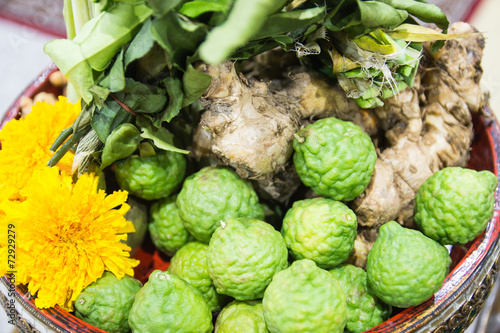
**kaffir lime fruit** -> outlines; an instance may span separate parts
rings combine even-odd
[[[124,216],[126,220],[132,222],[135,228],[135,232],[129,233],[127,237],[126,244],[131,247],[130,255],[134,256],[137,251],[141,246],[145,237],[148,226],[148,207],[144,204],[140,202],[136,199],[129,196],[127,202],[130,206],[130,210]]]
[[[211,312],[199,291],[184,280],[172,274],[158,270],[155,270],[149,277],[148,281],[136,296],[136,298],[129,315],[129,323],[134,333],[210,333],[213,329]]]
[[[478,172],[474,170],[457,167],[448,167],[437,172],[426,181],[419,189],[416,196],[415,213],[414,219],[424,234],[444,245],[464,244],[474,239],[485,229],[494,212],[495,190],[498,184],[498,179],[494,174],[488,171]]]
[[[312,259],[320,268],[333,268],[346,260],[352,251],[357,233],[357,221],[355,213],[341,202],[325,198],[313,198],[294,202],[293,207],[288,210],[283,221],[282,230],[283,236],[291,255],[296,259]]]
[[[344,294],[339,284],[329,272],[320,268],[311,260],[303,259],[292,263],[290,267],[276,274],[264,294],[263,301],[264,316],[268,329],[272,333],[298,332],[323,333],[330,333],[343,332],[347,319],[346,302]]]
[[[233,333],[237,332],[254,333],[268,333],[267,327],[264,319],[262,302],[257,300],[245,301],[237,301],[235,300],[226,306],[218,315],[215,325],[215,333]]]
[[[298,131],[294,140],[293,145],[295,152],[293,159],[298,175],[304,184],[312,188],[317,194],[326,196],[338,201],[349,201],[360,195],[366,188],[371,178],[377,157],[374,146],[369,136],[363,132],[361,128],[353,123],[340,120],[332,117],[319,120]]]
[[[226,295],[221,295],[217,293],[208,272],[207,255],[208,245],[198,242],[190,242],[179,249],[171,259],[168,272],[176,275],[183,279],[200,291],[200,292],[207,303],[211,311],[220,310],[224,305],[228,303],[229,299]]]
[[[150,220],[149,229],[152,241],[157,248],[164,253],[171,256],[184,245],[193,240],[193,238],[186,229],[179,215],[179,210],[176,201],[176,196],[171,196],[153,203],[150,209]]]
[[[186,179],[178,196],[177,201],[179,209],[179,213],[187,230],[198,240],[208,243],[212,234],[220,221],[229,218],[245,217],[263,219],[264,213],[257,196],[251,184],[242,179],[234,172],[226,168],[210,167],[206,167]]]
[[[444,246],[424,235],[419,231],[405,228],[392,221],[380,226],[379,234],[367,258],[367,264],[366,268],[369,286],[380,299],[390,305],[402,308],[418,305],[428,299],[439,290],[448,273],[451,261],[448,251]]]
[[[167,197],[175,191],[182,181],[184,177],[186,168],[186,162],[185,158],[182,154],[175,152],[160,150],[155,155],[144,157],[140,157],[135,155],[123,161],[117,162],[114,165],[115,176],[121,189],[125,190],[134,195],[147,200],[153,200]]]
[[[221,222],[211,238],[208,249],[208,264],[209,274],[218,292],[231,296],[238,300],[249,300],[261,298],[265,290],[275,273],[286,268],[288,264],[287,259],[288,255],[286,245],[281,234],[269,224],[259,220],[247,218],[237,218],[235,219],[227,219]]]
[[[129,314],[137,294],[142,286],[141,282],[127,275],[118,280],[115,275],[109,272],[104,272],[101,278],[96,281],[85,288],[76,299],[75,306],[75,315],[84,321],[98,328],[110,333],[126,333],[130,331],[130,327],[128,321]]]
[[[343,265],[330,270],[334,278],[339,282],[346,297],[347,313],[347,317],[346,332],[355,333],[360,333],[370,329],[381,323],[389,317],[392,308],[378,299],[368,287],[367,282],[367,274],[362,268],[351,265]]]

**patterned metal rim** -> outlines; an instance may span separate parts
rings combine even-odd
[[[499,268],[499,257],[500,247],[498,243],[500,232],[500,194],[498,188],[495,194],[495,213],[486,230],[473,243],[465,256],[446,279],[441,289],[434,297],[418,306],[409,308],[385,322],[367,332],[372,333],[407,332],[463,332],[473,321],[482,307],[494,284]],[[15,324],[22,332],[54,332],[101,333],[105,332],[87,324],[57,306],[51,309],[41,310],[36,307],[26,287],[21,285],[14,288],[5,276],[0,278],[0,305],[9,313],[9,304],[15,303]],[[486,119],[494,119],[487,124],[483,135],[487,135],[488,149],[493,155],[494,171],[499,179],[500,141],[500,128],[490,109],[486,107],[485,112],[487,116],[480,121],[486,123]],[[57,68],[52,64],[19,96],[32,96],[46,82],[49,75]],[[19,99],[17,99],[0,123],[0,128],[7,121],[17,116],[19,108]]]

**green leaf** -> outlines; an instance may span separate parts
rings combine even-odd
[[[226,20],[221,24],[212,29],[208,34],[204,42],[200,45],[199,52],[200,58],[207,63],[212,65],[219,64],[229,57],[236,49],[246,44],[252,38],[254,34],[260,30],[268,16],[280,10],[287,2],[287,0],[255,0],[251,1],[245,0],[236,0]]]
[[[100,140],[105,143],[107,138],[112,131],[118,126],[124,123],[130,122],[132,118],[132,115],[122,108],[115,100],[104,103],[106,104],[103,107],[99,109],[96,108],[93,113],[91,123],[92,128],[95,130]]]
[[[146,85],[127,77],[125,88],[115,96],[132,110],[137,113],[148,113],[153,114],[162,111],[167,101],[167,98],[163,89]]]
[[[440,8],[434,4],[430,4],[413,0],[377,0],[377,1],[385,3],[395,8],[405,10],[410,14],[425,22],[430,23],[434,23],[441,29],[445,30],[449,27],[449,22],[446,16]]]
[[[155,42],[150,30],[151,20],[147,19],[141,28],[128,47],[125,53],[124,64],[126,69],[130,63],[143,57],[153,48]]]
[[[182,105],[183,107],[189,105],[201,97],[206,90],[210,86],[211,80],[211,75],[201,72],[197,70],[189,63],[182,79],[182,84],[184,93],[184,97]]]
[[[191,18],[195,18],[199,16],[208,12],[219,12],[226,13],[230,7],[226,4],[217,2],[207,1],[191,1],[186,3],[180,8],[179,12],[182,14],[187,16]]]
[[[90,103],[93,97],[88,89],[95,83],[92,69],[91,67],[81,53],[79,45],[72,40],[60,39],[55,39],[44,45],[44,51],[52,60],[66,77],[86,103]]]
[[[165,49],[168,55],[171,65],[181,69],[185,67],[186,58],[194,53],[207,34],[207,27],[203,24],[190,21],[176,12],[169,12],[164,17],[153,20],[151,27],[151,32],[157,43]]]
[[[190,152],[185,150],[177,148],[173,145],[173,136],[166,128],[162,127],[155,127],[146,117],[139,116],[136,120],[137,125],[141,131],[141,137],[145,139],[149,139],[153,141],[154,145],[158,148],[163,150],[176,152],[184,154],[188,154]]]
[[[417,25],[407,24],[403,24],[386,33],[393,38],[407,41],[420,42],[440,40],[446,40],[472,36],[474,34],[445,34],[430,28],[425,27]]]
[[[147,0],[149,7],[153,9],[155,16],[159,16],[160,17],[179,6],[183,3],[187,1],[185,0]]]
[[[230,57],[231,60],[243,60],[248,59],[253,56],[264,52],[272,49],[283,44],[277,41],[281,41],[284,37],[287,41],[291,41],[292,46],[294,42],[293,38],[286,36],[278,36],[278,37],[255,41],[251,41],[247,43],[242,47],[234,52]]]
[[[107,137],[102,154],[101,159],[102,163],[100,168],[102,169],[112,164],[116,161],[130,156],[137,148],[141,137],[140,132],[137,127],[129,123],[125,123],[116,127],[111,134]]]
[[[166,111],[162,117],[162,121],[171,122],[172,118],[179,114],[182,107],[183,101],[183,95],[182,84],[179,78],[167,77],[164,81],[167,91],[169,98],[169,102]]]
[[[252,36],[253,40],[285,34],[291,31],[305,27],[311,24],[320,22],[325,14],[325,7],[315,7],[307,9],[285,12],[274,14],[268,17],[261,28],[258,33]]]
[[[58,39],[45,44],[44,50],[69,80],[79,94],[88,105],[92,100],[92,95],[89,91],[90,87],[95,84],[94,76],[97,75],[95,71],[99,72],[104,70],[112,59],[124,44],[129,42],[142,22],[151,15],[151,9],[143,5],[132,6],[124,3],[119,3],[108,12],[103,12],[85,24],[73,40]]]
[[[403,10],[398,10],[391,6],[381,2],[373,1],[351,0],[342,0],[338,5],[330,10],[325,20],[325,27],[332,31],[344,31],[353,37],[360,36],[367,33],[376,28],[384,28],[391,29],[403,23],[408,17],[407,11]]]
[[[169,65],[167,57],[166,52],[161,46],[156,43],[155,42],[151,50],[141,58],[137,59],[134,68],[136,79],[142,82],[149,82],[152,80],[157,81],[155,77],[159,76],[161,80],[169,71],[168,65]]]
[[[104,106],[104,102],[108,97],[110,92],[109,89],[98,85],[94,85],[89,88],[89,91],[93,94],[93,98],[94,102],[98,107],[102,107]]]
[[[132,5],[136,5],[143,4],[144,2],[144,0],[111,0],[115,2],[120,2]]]
[[[124,54],[124,50],[122,49],[112,66],[110,72],[108,76],[109,78],[109,88],[111,92],[117,92],[123,90],[125,87],[125,73],[123,61]]]
[[[285,50],[286,51],[290,51],[295,49],[295,39],[287,35],[283,35],[281,36],[274,36],[272,39],[279,44],[279,46]]]
[[[124,44],[130,42],[142,23],[152,14],[151,9],[143,5],[132,6],[124,3],[119,3],[108,12],[103,12],[87,23],[81,33],[76,36],[74,41],[80,45],[82,55],[94,70],[101,71],[105,69],[111,60]]]

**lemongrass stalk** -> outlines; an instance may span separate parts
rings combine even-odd
[[[89,3],[87,0],[64,0],[63,14],[65,22],[67,39],[74,39],[85,23],[90,20]],[[81,97],[80,95],[71,83],[68,83],[66,90],[66,95],[70,103],[76,103]]]
[[[63,15],[65,23],[67,40],[68,39],[73,39],[76,35],[73,13],[72,1],[70,0],[64,0]]]
[[[73,11],[73,19],[75,30],[75,32],[77,35],[82,28],[90,19],[89,2],[86,0],[73,0],[69,2],[71,2]]]

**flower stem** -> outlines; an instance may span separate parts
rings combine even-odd
[[[77,141],[78,142],[89,130],[87,126],[79,131],[74,135],[59,148],[52,157],[47,164],[50,167],[55,166],[61,159],[74,145]]]
[[[53,152],[57,150],[64,142],[73,132],[73,127],[70,127],[62,131],[56,140],[50,148],[51,151]]]

